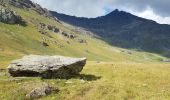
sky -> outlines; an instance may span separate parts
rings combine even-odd
[[[63,13],[68,15],[72,15],[80,17],[85,17],[92,18],[105,15],[114,10],[117,9],[124,11],[129,12],[140,17],[151,19],[158,22],[158,23],[165,24],[170,24],[170,0],[32,0],[32,1],[41,5],[41,6],[50,10],[56,11],[60,13]]]

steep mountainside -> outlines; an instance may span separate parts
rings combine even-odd
[[[114,46],[119,46],[119,47],[135,49],[140,50],[162,54],[162,55],[170,57],[170,25],[167,25],[159,24],[151,20],[149,20],[135,16],[129,13],[122,11],[120,11],[116,9],[116,10],[108,14],[108,15],[95,18],[83,18],[72,16],[57,13],[52,11],[52,14],[58,18],[58,19],[70,24],[76,26],[82,27],[97,34],[98,35],[104,40]]]

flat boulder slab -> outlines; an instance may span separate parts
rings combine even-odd
[[[39,76],[43,78],[70,78],[71,76],[79,74],[79,72],[81,72],[86,63],[86,58],[75,58],[60,56],[46,56],[32,55],[28,55],[30,56],[25,56],[21,59],[16,60],[12,61],[8,67],[8,71],[10,75],[10,76],[17,77],[37,77]]]

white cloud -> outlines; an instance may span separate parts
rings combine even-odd
[[[170,17],[162,17],[154,13],[152,9],[150,8],[148,8],[148,9],[140,13],[139,12],[134,14],[137,15],[137,16],[149,19],[154,20],[161,24],[170,24]]]
[[[31,0],[43,6],[44,7],[54,11],[56,11],[60,13],[64,13],[66,14],[73,15],[81,17],[94,17],[105,14],[105,10],[103,8],[105,5],[104,0],[103,1],[95,0],[61,0],[63,1],[59,0],[47,0],[49,1],[45,0]]]
[[[105,8],[110,8],[108,9],[113,10],[117,8],[121,10],[123,10],[139,16],[144,18],[151,19],[163,24],[170,24],[170,11],[169,13],[170,5],[170,0],[130,0],[31,0],[37,3],[50,10],[56,11],[60,13],[65,13],[65,14],[77,16],[82,17],[95,17],[104,15],[107,12]]]

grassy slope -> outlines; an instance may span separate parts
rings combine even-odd
[[[87,57],[89,61],[90,60],[103,61],[156,61],[161,59],[163,58],[156,55],[155,55],[147,53],[142,53],[136,52],[132,55],[126,53],[120,52],[122,51],[126,51],[128,50],[119,49],[121,48],[112,47],[100,40],[91,37],[87,35],[85,35],[71,31],[71,29],[65,27],[61,24],[50,19],[44,17],[40,15],[33,11],[27,11],[22,9],[18,9],[14,7],[11,7],[11,9],[15,10],[18,14],[22,16],[25,21],[26,19],[27,25],[28,26],[12,25],[0,23],[0,49],[4,49],[4,51],[0,51],[0,67],[2,68],[6,67],[11,60],[14,59],[18,58],[24,55],[33,54],[41,54],[48,55],[46,54],[53,55],[57,54],[61,55],[79,57]],[[39,42],[42,41],[42,37],[50,38],[46,36],[39,33],[36,27],[35,27],[37,23],[41,23],[40,22],[56,26],[62,30],[68,31],[69,32],[74,33],[80,37],[87,40],[88,44],[88,45],[78,43],[76,40],[72,40],[64,38],[61,36],[57,34],[52,33],[48,32],[53,38],[49,40],[56,41],[60,44],[64,46],[63,48],[60,48],[54,44],[53,44],[49,42],[50,46],[49,47],[45,47],[41,46]],[[66,41],[68,41],[72,44],[67,44]]]
[[[66,31],[73,32],[69,29],[60,24],[49,19],[43,17],[39,15],[33,11],[27,11],[15,8],[12,8],[19,14],[28,22],[28,26],[11,25],[0,23],[0,48],[5,50],[0,52],[0,68],[6,68],[9,62],[14,59],[19,58],[24,55],[31,54],[35,54],[52,55],[56,54],[68,56],[81,57],[87,57],[89,61],[81,73],[81,77],[79,77],[67,80],[61,80],[57,79],[53,80],[42,80],[39,78],[22,78],[17,80],[13,80],[2,74],[4,72],[0,72],[0,100],[22,99],[21,100],[25,98],[25,94],[27,93],[34,87],[45,82],[50,84],[56,87],[59,87],[60,91],[58,94],[53,94],[41,99],[48,100],[54,100],[58,99],[65,100],[65,99],[72,100],[113,100],[111,99],[122,100],[132,99],[145,100],[149,99],[156,100],[169,100],[170,98],[170,82],[169,78],[170,72],[170,64],[163,63],[157,62],[164,58],[158,55],[142,52],[130,51],[134,54],[128,54],[127,50],[110,46],[102,41],[89,36],[85,36],[79,33],[74,33],[80,37],[88,41],[88,45],[80,44],[74,40],[67,40],[72,44],[68,44],[64,41],[67,39],[53,33],[49,33],[53,38],[51,39],[57,41],[65,47],[60,48],[55,45],[51,43],[49,47],[45,47],[41,46],[39,42],[41,41],[44,36],[39,33],[31,20],[36,18],[38,22],[55,25],[61,29]],[[70,81],[74,83],[68,84],[64,83],[67,81]],[[108,61],[107,62],[96,63],[96,61]],[[81,83],[81,79],[85,79],[85,83]]]

